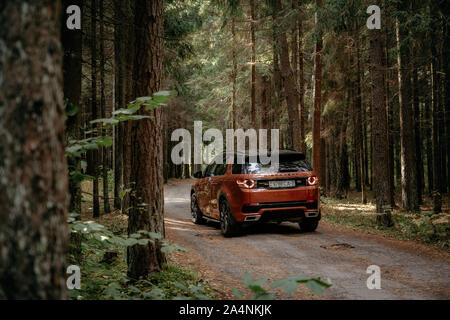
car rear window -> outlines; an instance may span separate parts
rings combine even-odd
[[[279,164],[278,168],[272,164],[262,164],[259,162],[247,162],[243,165],[233,164],[233,174],[241,173],[246,174],[271,174],[289,172],[303,172],[312,171],[312,167],[304,157],[304,155],[300,154],[290,154],[288,155],[280,155],[279,160]]]

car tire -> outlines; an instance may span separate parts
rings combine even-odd
[[[201,211],[198,205],[198,201],[195,193],[192,193],[191,196],[191,215],[193,223],[198,224],[204,224],[205,222],[205,220]]]
[[[299,222],[299,226],[301,231],[308,232],[314,232],[318,226],[319,222],[319,220],[317,219],[310,219],[306,218]]]
[[[220,226],[222,234],[226,237],[229,237],[234,236],[238,234],[240,230],[240,226],[239,225],[235,220],[232,214],[230,205],[229,204],[227,200],[222,200],[220,203]]]

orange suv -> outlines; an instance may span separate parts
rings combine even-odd
[[[273,221],[279,222],[286,221],[298,222],[302,231],[314,231],[317,227],[321,217],[319,203],[319,182],[314,172],[302,153],[282,149],[279,153],[279,164],[278,168],[269,164],[265,165],[259,161],[251,162],[248,154],[222,154],[217,157],[202,171],[198,171],[193,176],[199,179],[192,185],[191,194],[191,211],[193,223],[201,224],[208,220],[215,220],[220,222],[221,230],[224,236],[230,236],[238,234],[244,224]],[[242,160],[238,163],[239,156]],[[221,157],[221,161],[217,161]]]

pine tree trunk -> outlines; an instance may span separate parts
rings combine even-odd
[[[66,19],[65,15],[61,15],[61,38],[63,49],[63,81],[64,99],[68,105],[76,108],[77,112],[73,115],[67,117],[66,126],[66,134],[67,140],[78,140],[82,138],[81,124],[82,124],[81,96],[82,56],[82,35],[81,30],[69,30],[66,26]],[[69,211],[74,212],[81,213],[81,186],[79,182],[69,178],[69,184],[70,200]],[[68,159],[69,170],[81,170],[80,160],[72,157]],[[66,12],[66,8],[71,5],[77,5],[82,9],[82,1],[64,0],[62,2],[63,12]]]
[[[392,102],[390,96],[391,70],[390,66],[389,51],[389,42],[388,44],[389,35],[390,21],[388,19],[384,34],[384,46],[383,50],[384,54],[386,71],[384,76],[385,92],[385,101],[387,117],[388,136],[389,172],[389,185],[390,189],[389,194],[391,195],[390,200],[392,207],[395,207],[395,194],[394,171],[394,149],[393,144],[394,136],[393,131],[394,133],[393,126],[394,122],[393,115],[393,109]]]
[[[131,179],[135,184],[134,193],[130,198],[130,206],[128,228],[129,235],[141,230],[156,232],[164,236],[164,204],[163,189],[162,110],[158,108],[150,111],[139,110],[139,114],[151,116],[152,118],[130,122],[132,136],[130,137],[131,147]],[[163,0],[157,0],[150,2],[143,0],[135,0],[135,48],[136,58],[134,62],[135,97],[149,96],[160,89],[162,74],[163,42]],[[166,260],[161,248],[160,240],[146,245],[136,245],[128,248],[127,260],[128,264],[128,275],[132,278],[146,277],[151,272],[160,271]]]
[[[414,110],[414,130],[416,149],[416,157],[417,187],[417,192],[418,204],[422,204],[422,198],[424,179],[424,172],[422,154],[422,149],[421,126],[420,103],[419,99],[418,76],[417,68],[414,67],[412,81],[413,79],[413,92],[414,98],[413,97]]]
[[[440,179],[440,172],[439,174],[440,164],[439,145],[438,134],[439,130],[438,123],[438,104],[439,104],[437,95],[438,93],[436,82],[437,78],[434,61],[437,59],[433,59],[430,70],[431,77],[432,97],[432,106],[431,115],[432,119],[431,126],[432,162],[432,170],[434,179],[433,184],[431,196],[432,196],[434,209],[433,210],[436,214],[441,212],[441,208]],[[433,48],[432,51],[436,51]],[[436,56],[433,54],[434,58]]]
[[[91,3],[91,114],[92,120],[98,119],[97,96],[97,38],[96,34],[97,32],[96,28],[97,22],[97,0],[92,0]],[[99,192],[99,150],[91,150],[92,158],[92,172],[94,177],[93,182],[93,217],[100,217]],[[92,129],[94,135],[98,134],[98,125],[93,123]]]
[[[312,143],[313,147],[312,156],[313,168],[317,176],[321,179],[320,166],[320,147],[321,115],[322,83],[322,40],[320,35],[319,35],[315,45],[314,62],[314,109],[313,114],[312,137]],[[316,7],[321,9],[322,5],[322,0],[316,0]],[[318,17],[316,13],[316,27],[318,24]]]
[[[433,189],[433,160],[432,153],[433,155],[432,146],[432,129],[431,131],[432,123],[432,118],[431,114],[432,104],[432,97],[425,105],[425,121],[426,119],[425,136],[426,153],[427,161],[427,180],[428,194],[431,196]],[[433,94],[433,86],[431,86],[430,90]],[[431,69],[430,70],[430,76],[431,74]]]
[[[232,49],[232,61],[233,65],[232,78],[233,87],[232,92],[232,127],[235,131],[237,128],[237,114],[236,99],[236,95],[237,67],[237,63],[236,50],[237,46],[236,42],[235,19],[234,17],[232,20],[232,36],[233,40]]]
[[[280,68],[279,63],[279,48],[277,31],[276,24],[276,15],[275,10],[272,16],[273,20],[272,22],[273,24],[273,76],[274,97],[273,110],[273,128],[280,129],[280,143],[282,140],[282,136],[280,120],[282,100],[282,80]]]
[[[298,71],[298,78],[299,98],[299,102],[300,108],[299,112],[300,132],[300,143],[301,147],[300,151],[306,154],[306,140],[307,114],[307,109],[305,105],[304,99],[305,93],[304,70],[304,63],[302,43],[303,32],[302,23],[302,15],[298,19],[298,64],[299,62]],[[301,14],[301,0],[299,0],[298,3],[297,8]]]
[[[60,38],[60,21],[61,1],[17,1],[5,0],[0,3],[0,62],[0,165],[0,299],[66,299],[65,269],[67,244],[69,230],[67,226],[68,188],[68,176],[65,151],[63,92],[62,57]]]
[[[387,118],[385,107],[384,98],[382,50],[381,30],[374,29],[368,31],[370,39],[370,70],[372,81],[372,102],[373,106],[371,132],[372,130],[373,144],[372,163],[376,164],[377,173],[373,177],[373,188],[376,200],[376,211],[379,213],[384,213],[385,206],[390,205],[390,199],[388,155]]]
[[[357,190],[359,184],[359,190],[361,190],[362,203],[365,204],[367,200],[366,198],[365,185],[364,176],[365,178],[365,164],[363,160],[363,143],[362,116],[362,100],[361,81],[360,58],[359,38],[357,34],[356,43],[356,62],[357,66],[356,85],[356,94],[354,103],[355,113],[355,141],[357,170],[358,174],[356,176],[357,181],[360,181],[357,184]]]
[[[448,1],[441,4],[441,9],[445,18],[443,22],[443,35],[444,39],[442,48],[444,61],[443,60],[443,65],[445,76],[445,95],[444,106],[445,118],[446,138],[443,143],[446,151],[447,163],[447,187],[448,189],[447,194],[450,198],[450,21],[447,19],[450,15],[450,4]]]
[[[398,60],[399,105],[400,109],[400,129],[401,151],[402,192],[402,205],[405,210],[414,211],[418,211],[417,184],[416,159],[416,150],[413,123],[413,109],[411,89],[411,75],[410,50],[409,45],[403,43],[408,35],[404,19],[397,18],[396,25]]]
[[[125,15],[123,23],[126,28],[126,46],[125,50],[126,54],[125,59],[126,63],[125,70],[125,76],[124,80],[125,84],[125,103],[127,104],[136,99],[135,90],[135,83],[133,74],[135,57],[135,28],[133,23],[134,19],[134,1],[128,0],[123,0],[124,11]],[[134,182],[131,178],[131,143],[130,138],[132,134],[130,130],[131,126],[131,122],[123,122],[123,159],[122,163],[123,167],[123,184],[125,189],[134,189]],[[122,200],[122,211],[127,212],[130,207],[130,195],[128,192]]]
[[[251,110],[252,124],[254,129],[258,129],[257,117],[256,104],[256,66],[255,35],[255,4],[254,0],[250,0],[251,20],[250,26],[251,38]]]
[[[104,25],[104,1],[100,0],[99,17],[100,15],[100,87],[101,99],[100,106],[101,118],[106,118],[106,109],[105,86],[105,55],[104,44],[105,40]],[[103,199],[104,213],[110,213],[109,197],[108,176],[108,150],[104,147],[101,148],[102,156],[102,171],[103,193]],[[102,126],[101,131],[101,135],[103,136],[107,134],[107,132]]]
[[[281,73],[283,84],[285,89],[285,93],[288,115],[288,135],[292,142],[292,143],[288,148],[297,150],[301,150],[300,141],[300,129],[299,125],[298,102],[297,86],[293,71],[289,59],[289,50],[287,40],[286,32],[283,32],[279,25],[278,32],[278,42],[280,46],[280,51]],[[282,10],[281,0],[275,0],[275,15]]]
[[[124,0],[114,0],[114,18],[116,23],[114,27],[114,83],[115,87],[114,91],[115,95],[115,110],[126,107],[125,92],[126,62],[125,58],[126,52],[126,46],[124,45],[126,41],[126,28],[124,24],[126,20],[124,5]],[[121,200],[119,194],[123,183],[122,172],[123,148],[123,123],[120,123],[114,127],[114,208],[121,209]]]

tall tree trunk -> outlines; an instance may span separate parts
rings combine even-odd
[[[278,37],[278,41],[281,51],[280,50],[281,73],[284,86],[288,115],[288,130],[292,145],[288,147],[297,150],[301,150],[300,141],[299,115],[298,112],[298,100],[296,80],[289,60],[289,50],[287,40],[286,32],[281,31],[282,29],[278,26],[277,31]],[[282,10],[281,0],[275,0],[275,15]],[[281,21],[276,21],[278,25],[280,22]]]
[[[68,185],[68,176],[65,152],[64,118],[62,77],[62,56],[60,38],[60,20],[61,5],[60,1],[17,1],[5,0],[0,3],[0,62],[0,165],[0,299],[64,299],[66,295],[65,271],[68,230],[67,225]]]
[[[426,122],[425,133],[425,139],[427,163],[427,181],[428,193],[431,197],[433,189],[433,163],[432,136],[432,115],[431,115],[433,100],[433,84],[431,87],[431,97],[429,101],[425,105],[425,118]],[[430,63],[430,74],[432,77],[432,69]]]
[[[134,13],[135,1],[129,0],[124,0],[125,19],[123,23],[126,27],[126,55],[125,59],[126,63],[125,70],[125,101],[127,105],[136,98],[135,93],[135,83],[133,74],[135,57],[135,29],[133,21],[134,21]],[[130,138],[132,133],[130,130],[131,128],[131,122],[123,122],[123,159],[122,163],[123,167],[123,184],[125,189],[134,189],[134,182],[131,178],[131,142]],[[122,204],[122,211],[128,212],[130,205],[130,195],[128,192],[123,199]]]
[[[393,114],[393,105],[390,95],[390,86],[392,77],[391,72],[390,66],[389,49],[389,31],[391,27],[391,20],[387,19],[386,23],[387,25],[385,29],[384,36],[384,52],[385,64],[386,70],[384,78],[385,90],[385,99],[387,118],[388,136],[388,140],[389,158],[389,182],[390,192],[389,190],[391,205],[393,207],[395,207],[395,194],[394,171],[394,149],[393,145],[394,141],[393,127],[394,123]]]
[[[420,104],[419,98],[418,75],[417,68],[414,67],[412,80],[413,86],[413,90],[414,118],[414,130],[416,149],[416,161],[417,183],[417,192],[418,204],[422,204],[422,196],[424,180],[424,175],[422,155],[421,125]]]
[[[307,111],[304,100],[305,93],[304,70],[304,63],[302,43],[303,32],[302,23],[302,16],[300,16],[297,21],[298,33],[298,64],[299,62],[298,71],[299,104],[300,106],[299,114],[300,132],[300,144],[301,148],[300,151],[306,154],[306,138],[307,116]],[[299,16],[301,13],[301,0],[299,0],[298,3],[297,8],[299,11]]]
[[[447,161],[447,180],[448,196],[450,196],[450,22],[448,18],[450,15],[450,3],[447,1],[441,4],[441,9],[445,18],[443,22],[443,44],[442,48],[443,52],[443,59],[444,57],[443,65],[445,76],[445,96],[444,107],[445,117],[446,139],[444,142],[444,147],[446,151]]]
[[[365,177],[365,165],[363,159],[363,141],[362,118],[362,101],[361,80],[360,59],[359,36],[360,35],[356,34],[356,40],[355,44],[356,48],[356,94],[354,97],[354,115],[355,121],[354,126],[356,161],[355,160],[357,170],[356,181],[358,181],[357,185],[357,189],[361,190],[362,203],[365,204],[367,200],[366,197],[364,177]]]
[[[439,102],[438,102],[437,77],[435,64],[436,58],[435,51],[436,50],[432,49],[433,53],[433,61],[431,64],[430,70],[431,72],[432,102],[431,119],[432,117],[431,127],[432,161],[433,182],[432,195],[434,206],[434,212],[438,214],[441,210],[440,177],[440,161],[438,133],[439,132],[438,121],[438,114]]]
[[[114,27],[114,70],[115,100],[115,110],[126,107],[125,92],[126,62],[126,46],[125,44],[127,35],[125,26],[126,18],[124,4],[126,3],[122,0],[114,0],[114,18],[116,23]],[[121,209],[121,200],[119,194],[123,183],[122,174],[123,146],[123,123],[120,123],[114,127],[114,208]]]
[[[164,235],[163,179],[162,172],[163,168],[162,141],[162,110],[158,108],[150,111],[139,110],[139,114],[152,116],[148,119],[131,122],[131,135],[130,139],[131,145],[131,179],[135,184],[134,193],[130,198],[130,206],[128,228],[128,234],[132,234],[140,230],[145,230],[155,232]],[[134,70],[135,92],[136,97],[149,96],[160,89],[162,74],[163,44],[163,9],[164,5],[162,0],[157,0],[150,2],[143,0],[135,0],[135,53]],[[166,260],[165,256],[161,249],[161,242],[156,241],[147,245],[136,245],[128,248],[127,260],[128,264],[128,275],[132,278],[146,277],[149,273],[161,270]]]
[[[321,127],[320,129],[321,117],[322,81],[322,40],[319,34],[315,44],[314,63],[314,107],[313,116],[312,137],[313,153],[312,157],[313,161],[313,167],[318,177],[321,178],[320,169],[320,135]],[[322,0],[316,0],[316,5],[319,10],[322,6]],[[319,22],[317,12],[315,20],[316,28]]]
[[[101,97],[100,106],[101,118],[105,118],[106,116],[105,80],[105,59],[104,40],[105,36],[104,29],[104,1],[100,0],[99,14],[100,18],[100,83],[100,89]],[[110,213],[109,197],[108,176],[108,150],[104,147],[101,148],[102,154],[102,171],[103,193],[103,197],[104,213]],[[101,131],[102,136],[106,134],[106,131],[102,126]]]
[[[370,70],[372,81],[372,102],[373,106],[372,119],[372,124],[371,128],[373,140],[373,158],[372,162],[376,164],[377,172],[373,178],[373,188],[376,200],[376,211],[379,213],[384,213],[384,207],[390,204],[390,199],[388,155],[387,120],[384,99],[382,49],[382,43],[381,30],[374,29],[368,31],[370,39]]]
[[[411,87],[411,74],[410,51],[409,44],[405,44],[408,33],[405,19],[398,17],[396,21],[396,35],[398,55],[398,73],[399,95],[400,119],[401,160],[402,184],[402,205],[405,210],[412,211],[418,211],[417,187],[416,156],[413,122],[413,115]],[[403,8],[407,5],[404,1]]]
[[[279,47],[277,31],[276,24],[276,14],[275,9],[272,16],[273,20],[273,44],[272,48],[273,54],[273,84],[274,90],[273,113],[273,128],[280,129],[280,141],[282,141],[280,120],[282,100],[282,80],[280,67],[279,62]]]
[[[97,0],[91,0],[91,115],[93,120],[98,118],[97,97],[97,26]],[[99,192],[99,150],[92,150],[92,170],[94,178],[93,181],[93,217],[100,217]],[[94,134],[98,134],[98,127],[97,123],[92,125],[92,130]]]
[[[255,4],[254,0],[250,0],[251,20],[250,26],[251,34],[251,92],[251,112],[252,122],[253,128],[258,129],[257,117],[256,104],[256,64],[255,33]]]
[[[66,123],[66,136],[68,140],[77,140],[82,139],[82,119],[81,100],[82,58],[82,35],[81,30],[71,30],[66,27],[66,16],[61,14],[61,38],[63,50],[63,81],[64,99],[67,104],[76,109],[76,113],[68,116]],[[81,184],[74,179],[69,179],[69,187],[70,199],[69,212],[74,212],[81,213]],[[69,170],[81,171],[80,160],[71,156],[68,160]],[[77,5],[82,8],[83,0],[62,0],[62,12],[66,12],[67,7],[71,5]]]
[[[236,32],[235,28],[236,20],[233,16],[232,23],[232,38],[233,42],[232,47],[232,64],[233,62],[232,81],[233,85],[232,92],[232,127],[235,131],[237,128],[237,114],[236,99],[236,95],[237,67],[237,63],[236,50],[237,46],[236,41]]]

